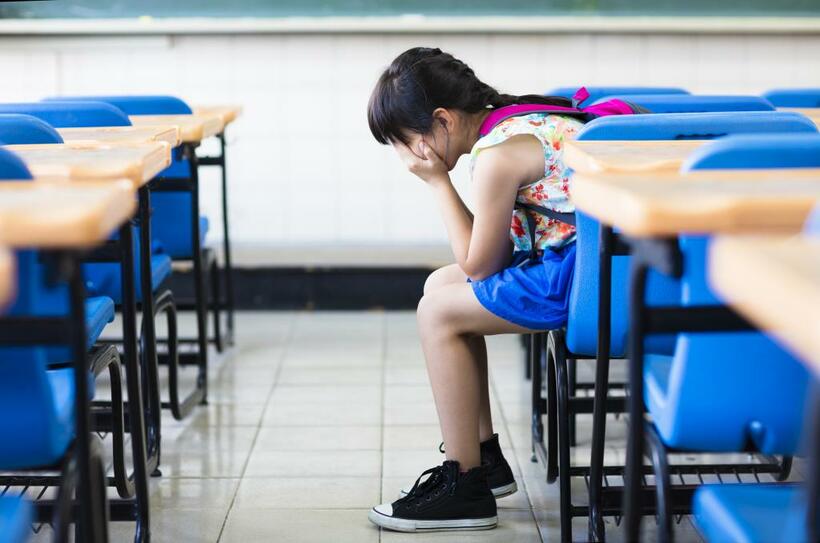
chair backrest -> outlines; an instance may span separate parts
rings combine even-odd
[[[791,88],[789,89],[773,89],[763,94],[763,97],[767,99],[777,107],[812,108],[820,108],[820,88]]]
[[[0,449],[0,469],[6,469],[51,463],[61,456],[73,432],[73,426],[62,424],[55,419],[57,398],[46,375],[46,347],[28,346],[0,347],[0,425],[8,435],[26,435],[26,440],[2,439],[3,445]],[[67,285],[54,283],[39,253],[32,250],[16,251],[16,298],[7,310],[8,314],[20,316],[49,315],[66,315],[70,306]],[[31,174],[19,158],[7,150],[0,148],[0,179],[32,179]]]
[[[32,179],[32,175],[23,161],[15,154],[7,150],[0,147],[0,180],[15,180]],[[5,142],[0,142],[1,145]]]
[[[590,95],[585,102],[590,104],[606,96],[625,94],[688,94],[688,91],[681,88],[673,87],[631,86],[585,86]],[[559,87],[553,88],[544,94],[551,96],[559,96],[571,99],[581,85],[570,87]]]
[[[62,96],[45,98],[44,101],[95,101],[107,103],[123,111],[128,115],[192,114],[192,109],[182,100],[174,96],[164,95],[99,95],[97,96]]]
[[[0,114],[0,140],[7,144],[40,144],[63,143],[63,139],[59,134],[52,126],[38,118],[29,115],[17,114]]]
[[[811,120],[795,112],[759,111],[751,112],[677,113],[604,117],[591,121],[584,126],[576,136],[578,140],[659,140],[712,139],[728,135],[758,133],[817,133],[817,128]]]
[[[574,274],[570,292],[569,313],[566,335],[566,343],[571,352],[580,355],[593,356],[597,350],[598,326],[599,262],[599,223],[591,217],[576,210],[576,252]],[[612,260],[611,321],[610,351],[612,357],[624,357],[628,334],[627,292],[629,256],[615,256]],[[650,273],[648,280],[647,291],[654,304],[674,304],[679,298],[679,286],[677,282],[657,273]],[[647,343],[648,352],[671,353],[674,346],[674,336],[652,336]]]
[[[115,126],[131,126],[127,115],[112,105],[103,102],[83,101],[50,101],[48,102],[11,103],[0,104],[0,114],[27,114],[38,118],[55,128]]]
[[[57,387],[48,376],[47,346],[0,346],[0,430],[4,436],[0,447],[0,469],[13,469],[52,464],[63,455],[73,435],[73,417],[64,418],[73,412],[73,405],[65,406],[67,399],[73,398],[73,389],[68,381]],[[48,268],[36,250],[16,251],[17,269],[17,295],[7,313],[16,316],[62,316],[67,314],[69,307],[68,289],[64,283],[55,283]],[[17,436],[7,440],[5,436]]]
[[[617,99],[641,106],[656,114],[667,113],[693,113],[739,111],[774,111],[775,107],[767,99],[757,96],[731,95],[700,95],[678,94],[621,94],[605,97],[598,101]]]
[[[802,133],[798,134],[782,134],[738,135],[721,138],[700,147],[691,154],[681,167],[681,171],[686,172],[694,170],[723,169],[790,168],[820,168],[820,134]]]

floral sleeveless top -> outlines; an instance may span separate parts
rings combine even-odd
[[[484,149],[499,144],[516,135],[529,134],[534,136],[541,142],[544,151],[545,167],[544,177],[519,189],[516,200],[522,203],[529,203],[561,212],[574,212],[574,206],[569,199],[569,172],[562,159],[564,141],[573,138],[583,125],[580,121],[572,118],[553,114],[535,113],[506,119],[493,128],[487,135],[479,139],[471,150],[471,172],[478,154]],[[563,222],[548,218],[543,215],[521,209],[514,209],[512,218],[510,236],[516,251],[531,251],[531,239],[526,213],[530,213],[535,222],[535,236],[536,250],[541,251],[548,248],[559,248],[575,240],[575,228]]]

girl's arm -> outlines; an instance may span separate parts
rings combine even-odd
[[[524,135],[511,138],[503,143],[482,151],[476,162],[473,173],[473,182],[475,189],[475,213],[473,217],[451,183],[446,167],[432,149],[423,144],[424,159],[420,159],[407,148],[398,149],[409,169],[428,183],[434,192],[445,223],[455,259],[467,276],[474,280],[483,279],[503,269],[509,261],[511,250],[509,231],[514,202],[520,185],[542,178],[544,174],[543,150],[539,141],[533,136]]]

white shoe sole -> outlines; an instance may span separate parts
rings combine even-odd
[[[368,519],[373,523],[383,528],[395,531],[404,532],[461,531],[486,530],[495,528],[497,525],[497,516],[477,519],[431,520],[420,520],[406,519],[388,516],[371,509],[368,515]]]
[[[514,480],[512,483],[498,487],[492,488],[491,490],[495,498],[498,499],[506,497],[511,495],[517,492],[517,484]]]
[[[500,499],[511,495],[517,492],[517,484],[514,480],[512,483],[491,489],[493,494],[496,499]],[[408,492],[405,489],[400,490],[399,499],[406,497]]]

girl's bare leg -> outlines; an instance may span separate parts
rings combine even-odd
[[[497,317],[482,306],[468,283],[449,283],[427,291],[419,304],[417,315],[422,344],[444,439],[447,459],[459,461],[462,469],[467,470],[480,464],[479,443],[483,433],[480,427],[482,410],[486,409],[486,418],[489,419],[489,401],[486,372],[486,349],[482,336],[505,333],[532,333],[533,331]],[[475,340],[481,336],[481,344]]]
[[[480,384],[479,429],[480,442],[487,441],[494,433],[489,395],[488,368],[486,342],[483,335],[469,336],[469,347],[472,352],[479,372]],[[466,284],[467,277],[457,264],[451,264],[438,269],[429,276],[424,287],[424,294],[426,295],[444,286],[454,284]]]

